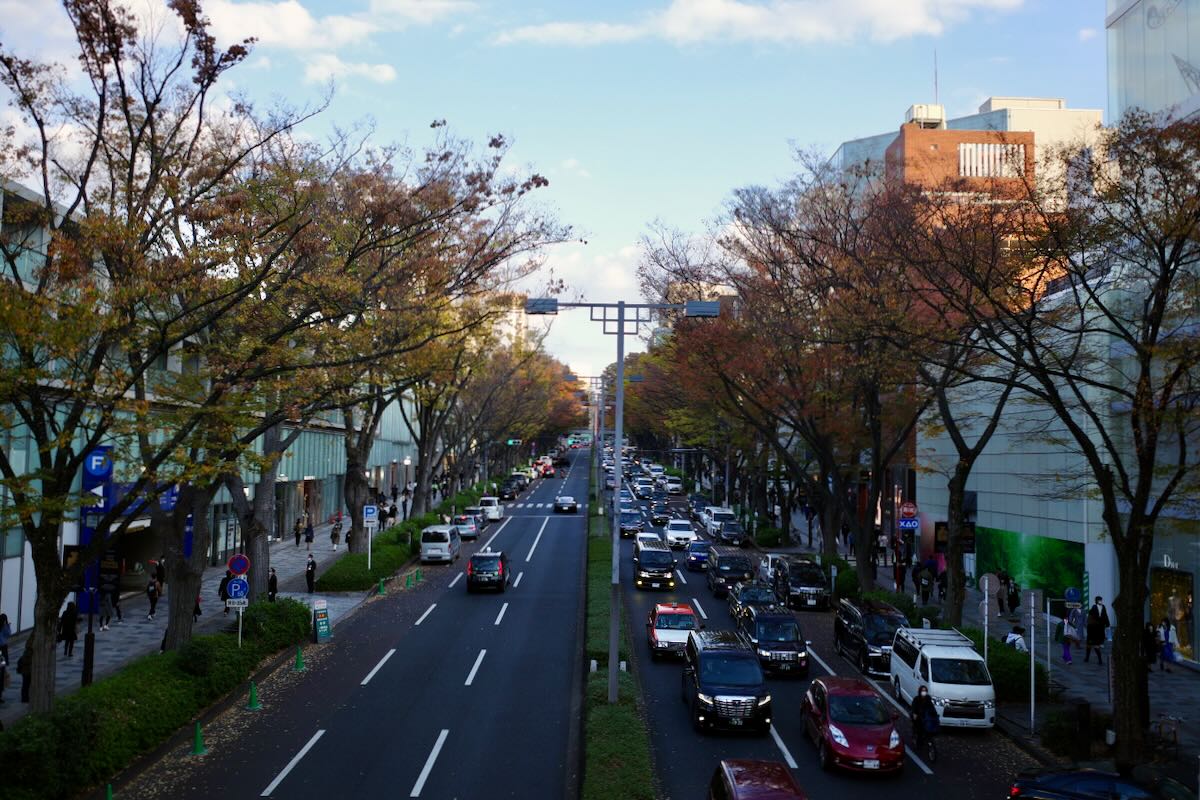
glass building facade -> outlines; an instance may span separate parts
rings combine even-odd
[[[1109,106],[1110,119],[1114,120],[1135,107],[1153,113],[1172,110],[1184,117],[1200,112],[1200,0],[1108,0],[1106,18]]]

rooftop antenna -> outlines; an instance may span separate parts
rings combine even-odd
[[[938,75],[937,52],[935,47],[933,52],[934,68],[934,77],[935,105],[939,103],[938,80]]]

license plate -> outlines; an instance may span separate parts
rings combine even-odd
[[[806,598],[806,604],[810,606],[815,606],[817,602],[816,600],[812,598],[808,598],[807,600]]]
[[[651,588],[660,588],[660,583],[656,582],[652,582],[651,584]]]
[[[740,726],[743,724],[743,720],[738,718],[734,718],[730,720],[730,724],[734,726]]]
[[[863,767],[866,769],[878,769],[880,766],[880,761],[876,759],[869,759],[863,761]]]
[[[792,669],[793,665],[789,663],[783,663],[778,666],[782,670],[788,670]]]

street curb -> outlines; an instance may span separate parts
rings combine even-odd
[[[566,778],[563,797],[569,800],[582,796],[585,751],[583,746],[585,722],[584,714],[586,683],[585,637],[587,605],[587,588],[588,542],[590,535],[590,516],[584,515],[585,525],[581,563],[579,569],[580,576],[579,601],[577,620],[575,650],[577,662],[573,671],[569,717],[574,722],[568,726]],[[589,493],[590,489],[590,473],[589,469]]]

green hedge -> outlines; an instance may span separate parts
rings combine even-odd
[[[987,663],[993,680],[997,701],[1025,702],[1029,699],[1030,658],[1028,653],[1021,653],[997,640],[993,639],[989,644]],[[1045,667],[1038,662],[1035,671],[1036,691],[1039,700],[1048,698],[1048,680]],[[978,652],[983,654],[983,632],[975,628],[961,628],[960,631],[972,639]]]
[[[607,675],[603,669],[588,677],[585,728],[586,743],[582,799],[587,800],[653,800],[656,796],[650,759],[650,742],[646,723],[639,712],[636,701],[638,687],[630,674],[619,673],[618,703],[611,705],[607,703]]]
[[[0,748],[5,800],[46,800],[73,797],[86,788],[104,782],[141,755],[161,745],[203,709],[244,682],[263,658],[305,639],[309,632],[310,611],[306,605],[284,598],[276,603],[256,602],[246,611],[243,647],[238,648],[236,636],[228,633],[196,637],[176,653],[146,655],[114,674],[59,700],[49,715],[28,715],[0,736]]]
[[[601,665],[607,664],[609,642],[611,579],[611,537],[601,535],[588,538],[587,592],[588,600],[586,612],[585,660],[595,659]],[[629,659],[623,630],[619,639],[619,658],[625,660]],[[595,518],[602,526],[604,518]]]
[[[755,535],[755,539],[758,546],[762,548],[773,548],[779,546],[782,540],[783,533],[781,529],[774,527],[764,526],[758,528]]]
[[[371,557],[371,568],[367,568],[367,553],[346,553],[317,579],[316,585],[317,591],[328,592],[365,590],[378,584],[379,579],[391,577],[411,559],[410,551],[404,545],[382,542],[378,538],[373,545]]]

